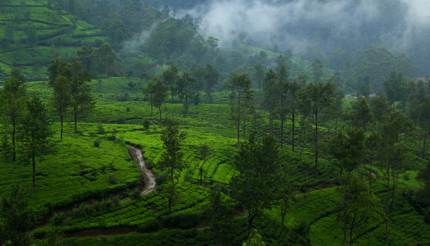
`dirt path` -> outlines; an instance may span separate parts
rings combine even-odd
[[[135,161],[138,165],[141,171],[143,184],[141,195],[144,196],[156,190],[156,182],[155,177],[151,170],[148,169],[143,157],[142,151],[138,148],[133,146],[128,146],[130,155]]]

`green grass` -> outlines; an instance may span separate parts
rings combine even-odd
[[[27,189],[31,196],[30,203],[38,210],[51,206],[60,206],[71,202],[79,198],[91,195],[91,194],[105,191],[114,190],[137,182],[140,177],[139,171],[135,164],[128,155],[126,146],[120,142],[114,142],[101,138],[101,142],[100,147],[94,147],[94,141],[100,137],[90,137],[75,135],[66,130],[66,136],[62,142],[59,141],[59,135],[54,135],[52,140],[55,145],[50,151],[49,154],[38,160],[37,171],[37,187],[33,190],[31,186],[32,175],[31,174],[31,167],[23,155],[19,155],[19,160],[15,163],[3,161],[0,166],[0,195],[6,193],[15,185],[20,185]],[[112,183],[111,178],[114,178],[118,182]]]

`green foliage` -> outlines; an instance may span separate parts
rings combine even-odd
[[[8,134],[11,141],[12,149],[12,160],[15,161],[16,159],[17,151],[16,146],[18,126],[21,122],[24,114],[25,108],[25,102],[26,90],[24,86],[24,81],[22,76],[18,73],[14,73],[5,83],[3,88],[0,91],[0,105],[1,121],[5,129],[4,134]]]
[[[27,147],[27,151],[32,160],[33,172],[33,188],[36,184],[36,158],[47,152],[46,151],[47,147],[50,135],[51,135],[50,124],[48,117],[46,108],[38,97],[33,97],[28,100],[27,105],[27,110],[26,114],[24,118],[23,125],[24,140]]]
[[[0,240],[11,245],[21,246],[30,245],[31,243],[30,231],[34,222],[33,212],[29,209],[27,201],[27,195],[22,188],[16,186],[12,190],[9,195],[1,200],[0,213]]]
[[[230,96],[231,118],[233,121],[236,129],[237,141],[239,145],[241,135],[241,131],[247,130],[247,123],[249,123],[251,117],[255,112],[253,102],[253,94],[251,88],[251,82],[247,74],[233,74],[229,82],[228,86],[230,91]]]
[[[266,137],[262,140],[256,139],[252,135],[248,142],[241,145],[240,150],[235,161],[235,166],[239,172],[239,175],[233,178],[232,183],[233,197],[248,211],[248,233],[254,225],[254,219],[262,213],[263,209],[267,208],[272,204],[276,197],[280,176],[279,149],[274,139],[270,137]]]
[[[261,235],[259,234],[257,230],[254,229],[251,233],[248,240],[241,245],[244,246],[264,246],[266,245],[263,240]]]
[[[168,206],[170,211],[172,207],[176,197],[176,185],[180,176],[180,172],[184,167],[183,154],[181,150],[182,146],[181,146],[185,136],[182,132],[180,132],[177,126],[173,124],[168,124],[161,137],[165,151],[163,153],[160,159],[159,164],[160,167],[164,172],[167,177],[167,182],[164,186],[168,195]]]
[[[339,206],[340,212],[338,216],[338,219],[342,225],[344,233],[344,242],[348,245],[353,245],[358,236],[370,228],[370,222],[374,223],[382,220],[383,216],[382,206],[375,195],[371,193],[367,183],[362,178],[352,175],[348,176],[345,184],[341,189],[342,198]]]
[[[346,170],[347,172],[351,172],[357,168],[364,163],[363,162],[366,153],[365,150],[365,134],[363,130],[351,128],[346,132],[340,132],[331,139],[329,149],[334,158],[338,161],[340,166],[342,170]]]

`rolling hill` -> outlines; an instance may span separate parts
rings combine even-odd
[[[47,0],[3,0],[0,4],[0,78],[8,74],[13,67],[17,67],[22,69],[28,79],[41,79],[46,78],[46,66],[52,59],[58,56],[68,57],[74,54],[79,47],[84,45],[95,46],[106,39],[97,28],[61,10],[51,8]]]

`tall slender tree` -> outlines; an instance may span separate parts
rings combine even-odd
[[[161,122],[162,118],[162,107],[165,102],[167,98],[168,92],[168,88],[162,80],[156,78],[152,83],[152,86],[150,87],[151,91],[151,98],[152,102],[151,105],[158,108],[159,112],[159,119]]]
[[[180,76],[177,83],[178,83],[178,93],[180,98],[181,98],[183,105],[183,112],[186,116],[188,113],[190,104],[193,102],[198,104],[199,96],[199,92],[198,87],[197,80],[193,79],[188,73],[184,72]]]
[[[32,167],[32,179],[33,187],[37,186],[36,185],[36,158],[45,152],[48,142],[50,134],[49,122],[47,112],[44,105],[38,97],[31,97],[27,103],[27,111],[23,123],[23,129],[25,141],[27,148],[27,150],[31,157]]]
[[[3,88],[0,92],[0,101],[1,119],[3,123],[5,128],[10,136],[10,139],[12,143],[12,160],[16,162],[17,150],[17,128],[24,113],[26,91],[24,86],[24,82],[22,77],[18,75],[12,76],[6,81]]]
[[[92,97],[89,83],[90,81],[90,77],[88,73],[84,70],[80,63],[74,61],[70,66],[71,77],[70,78],[70,87],[71,105],[73,116],[74,126],[74,130],[76,134],[78,130],[78,122],[81,117],[90,112],[94,105],[94,101]]]
[[[280,162],[279,149],[277,144],[273,137],[266,137],[261,140],[256,138],[252,133],[248,142],[242,144],[235,161],[235,165],[240,174],[232,179],[232,193],[234,198],[247,210],[248,216],[248,236],[252,229],[253,229],[255,218],[261,214],[263,210],[271,205],[273,201],[277,198],[277,194],[280,176]]]
[[[274,134],[274,125],[273,127],[275,117],[277,112],[279,111],[279,98],[281,97],[280,92],[281,94],[279,79],[278,75],[272,70],[269,70],[266,74],[263,84],[263,93],[264,97],[263,102],[263,107],[268,111],[269,115],[269,126],[271,134]]]
[[[70,92],[70,81],[67,77],[63,76],[58,76],[55,80],[51,85],[53,88],[53,104],[56,111],[59,117],[60,121],[60,137],[61,141],[63,139],[64,129],[64,120],[67,112],[70,106],[71,97]]]
[[[331,106],[335,101],[335,88],[333,84],[327,83],[323,83],[321,84],[310,84],[306,86],[301,90],[300,95],[301,107],[305,109],[306,111],[310,111],[313,116],[314,128],[314,153],[315,161],[314,159],[315,166],[318,166],[319,156],[319,141],[320,136],[319,131],[319,126],[321,117]]]
[[[205,69],[204,76],[204,92],[205,92],[209,102],[212,102],[213,100],[212,95],[214,91],[214,90],[218,83],[220,79],[220,74],[216,69],[215,67],[209,64],[208,64]]]
[[[231,77],[229,84],[230,93],[230,97],[231,117],[235,125],[236,131],[237,141],[238,145],[240,142],[242,127],[243,122],[247,121],[250,115],[253,115],[254,108],[253,105],[253,94],[251,88],[251,82],[249,78],[246,74],[236,74]]]
[[[161,157],[159,164],[161,169],[166,173],[167,179],[167,183],[164,187],[167,192],[168,204],[168,208],[170,212],[175,200],[177,195],[176,190],[176,186],[180,173],[184,166],[182,148],[182,143],[185,138],[185,134],[179,130],[178,126],[172,123],[169,123],[164,130],[162,134],[161,139],[163,143],[164,151]]]

